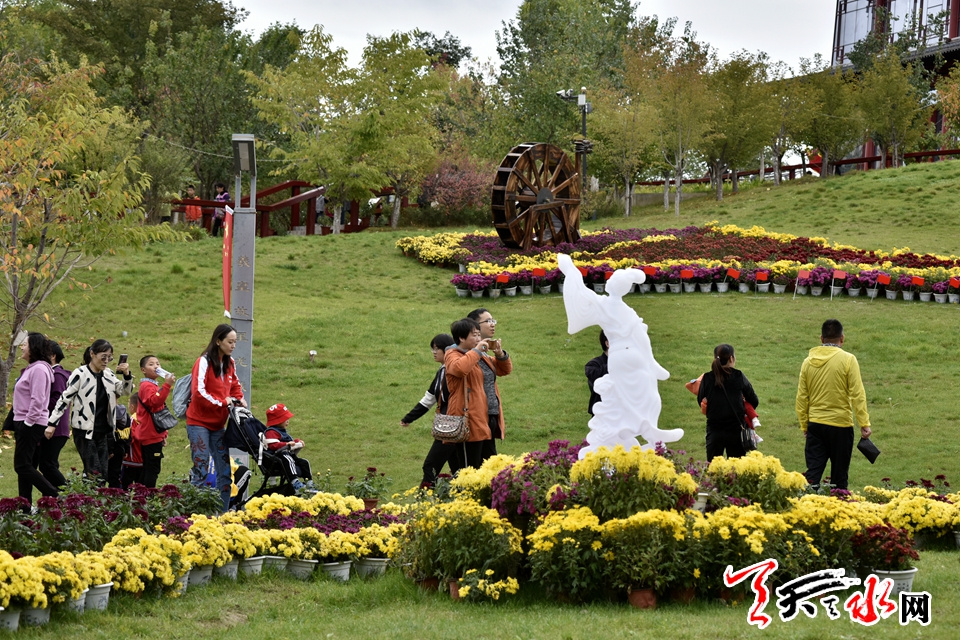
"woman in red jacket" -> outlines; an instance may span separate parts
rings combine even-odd
[[[237,341],[237,333],[231,325],[221,324],[214,331],[210,342],[193,367],[191,386],[191,400],[186,412],[187,433],[190,442],[193,464],[190,476],[194,486],[202,486],[206,480],[209,457],[213,458],[216,471],[217,487],[223,501],[224,511],[228,510],[231,491],[231,473],[228,451],[225,440],[225,428],[231,404],[237,403],[246,408],[242,389],[236,374],[235,364],[231,356]]]
[[[168,432],[156,430],[151,415],[163,409],[175,379],[169,372],[160,384],[159,379],[160,360],[154,355],[147,355],[140,359],[140,367],[144,377],[140,382],[136,412],[136,421],[132,438],[139,446],[143,464],[140,479],[141,484],[154,489],[161,470],[161,462]]]

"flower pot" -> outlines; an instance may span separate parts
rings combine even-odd
[[[787,285],[785,284],[778,284],[774,283],[773,285],[774,293],[779,294],[784,294],[786,290]]]
[[[743,282],[739,282],[738,285],[738,291],[741,293],[749,293],[750,291],[750,287],[748,283]]]
[[[224,577],[233,580],[237,579],[239,564],[239,559],[234,559],[220,567],[214,567],[213,572],[214,575]]]
[[[278,571],[284,571],[288,562],[287,558],[283,556],[278,556],[268,555],[264,556],[263,569],[272,569]]]
[[[531,285],[520,285],[519,288],[521,294],[524,295],[532,295],[533,291],[533,286]]]
[[[943,293],[935,293],[934,296],[935,301],[940,304],[945,304],[947,301],[947,294]]]
[[[558,293],[563,294],[563,290],[564,284],[563,282],[558,282],[557,285]]]
[[[484,291],[485,290],[481,290],[477,291],[470,291],[471,296],[474,298],[479,298],[483,297]]]
[[[675,283],[669,283],[669,288],[672,293],[680,293],[681,291],[681,286],[683,286],[679,283],[673,284]]]
[[[647,283],[645,283],[638,286],[638,289],[640,293],[649,293],[651,290],[651,284]]]
[[[188,588],[191,570],[188,569],[184,574],[176,579],[176,585],[175,592],[179,595],[185,594]]]
[[[24,608],[20,614],[20,623],[26,626],[42,626],[46,624],[50,621],[50,610],[47,606],[43,608]]]
[[[286,571],[301,580],[309,580],[313,573],[319,563],[317,560],[308,560],[291,558],[287,564]]]
[[[388,558],[380,558],[369,557],[360,559],[354,564],[357,574],[362,577],[370,577],[382,575],[385,573],[389,560]]]
[[[453,600],[460,600],[459,585],[457,581],[449,581],[448,586],[450,595]]]
[[[858,287],[856,288],[852,287],[848,289],[847,288],[847,292],[850,297],[858,297],[860,294],[861,290],[862,289]]]
[[[343,561],[341,562],[335,562],[323,563],[320,565],[324,572],[332,578],[336,580],[343,581],[349,580],[352,561]]]
[[[729,287],[729,283],[727,282],[718,282],[717,284],[716,282],[717,290],[720,293],[724,293],[728,291]]]
[[[549,285],[543,285],[538,287],[540,295],[541,294],[547,294],[551,293],[552,289],[552,284],[547,284]]]
[[[698,287],[701,292],[703,293],[707,293],[711,292],[713,284],[714,283],[698,283]]]
[[[808,285],[797,285],[795,288],[797,294],[800,295],[807,295],[808,293]]]
[[[895,290],[886,290],[885,293],[887,299],[890,300],[896,300],[897,298],[897,293],[899,293]]]
[[[493,288],[488,288],[488,293],[490,298],[498,298],[501,294],[501,289]]]
[[[907,291],[906,290],[902,291],[903,300],[906,301],[913,301],[915,292],[911,291]]]
[[[757,282],[756,285],[756,291],[759,293],[768,293],[770,288],[770,282]]]
[[[670,595],[671,599],[682,604],[689,604],[694,601],[696,594],[696,587],[687,587],[685,588],[676,588],[671,590]]]
[[[505,287],[503,290],[505,295],[509,297],[511,297],[515,296],[517,292],[517,287],[515,286],[511,286],[513,287]]]
[[[422,590],[427,591],[437,591],[439,587],[439,578],[431,577],[416,581],[416,585]]]
[[[366,510],[370,510],[376,508],[379,498],[363,498],[364,508]]]
[[[701,512],[704,513],[706,508],[709,495],[709,493],[701,492],[697,494],[697,498],[692,508]]]
[[[932,297],[932,292],[919,292],[919,298],[921,302],[930,302]]]
[[[19,626],[20,613],[20,609],[6,609],[0,608],[0,630],[17,631]]]
[[[110,592],[114,582],[109,582],[99,585],[95,585],[90,587],[85,600],[85,610],[92,610],[103,611],[108,608]]]
[[[875,299],[879,293],[879,289],[875,288],[867,288],[866,290],[866,294],[868,298]]]
[[[192,567],[189,582],[189,586],[192,587],[202,586],[208,584],[211,579],[213,571],[213,565],[204,565]]]
[[[833,297],[837,297],[841,295],[842,295],[844,288],[843,286],[831,286],[831,294]]]
[[[948,303],[955,304],[956,304],[960,303],[960,293],[948,293]]]
[[[69,611],[80,614],[84,612],[87,593],[89,592],[89,589],[85,589],[77,599],[69,599],[64,601],[63,608]]]
[[[255,556],[250,558],[242,559],[239,564],[239,571],[246,575],[260,575],[264,564],[265,558],[264,556]]]
[[[684,292],[689,293],[697,292],[696,291],[697,287],[697,283],[683,283],[683,288]]]
[[[456,292],[458,296],[459,297],[463,298],[468,297],[469,293],[470,292],[466,289],[456,288]]]
[[[815,286],[811,285],[810,290],[811,295],[814,296],[819,296],[821,295],[823,291],[823,287],[821,286]]]
[[[667,290],[667,285],[666,283],[660,284],[662,283],[658,283],[653,285],[656,293],[665,293]]]
[[[655,609],[657,602],[656,595],[652,589],[633,589],[628,591],[628,599],[631,606],[641,609]]]
[[[458,264],[459,272],[462,273],[466,273],[466,265],[464,264]]]
[[[890,598],[896,600],[898,595],[902,591],[912,591],[913,580],[919,568],[914,568],[901,571],[884,571],[873,569],[872,571],[880,580],[889,579],[893,580],[893,587],[890,594]]]
[[[593,290],[597,293],[604,293],[605,291],[605,283],[592,283]]]

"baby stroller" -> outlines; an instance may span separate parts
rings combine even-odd
[[[295,491],[283,470],[285,462],[282,457],[270,451],[265,444],[263,436],[268,428],[247,409],[235,404],[230,410],[225,439],[228,447],[243,451],[251,455],[251,467],[258,468],[263,476],[263,481],[259,489],[244,501],[238,493],[237,502],[230,505],[238,509],[250,498],[271,494],[294,495]]]

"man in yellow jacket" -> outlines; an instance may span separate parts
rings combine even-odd
[[[838,488],[847,489],[849,468],[854,440],[854,413],[863,438],[869,438],[872,432],[857,358],[841,349],[844,339],[843,327],[838,320],[831,319],[823,322],[821,334],[822,345],[811,349],[801,368],[795,407],[800,426],[806,436],[805,457],[807,466],[806,479],[812,485],[819,485],[829,459],[831,466],[830,483]]]

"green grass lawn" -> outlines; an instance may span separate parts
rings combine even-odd
[[[500,451],[513,454],[546,447],[551,439],[581,440],[587,431],[587,392],[582,366],[598,353],[597,328],[569,336],[560,295],[491,299],[458,299],[448,282],[454,273],[404,258],[392,245],[408,230],[319,237],[274,237],[257,241],[254,341],[253,410],[262,418],[270,404],[283,401],[295,414],[290,431],[308,443],[303,453],[318,473],[330,469],[337,484],[373,465],[388,473],[396,491],[415,485],[430,441],[428,417],[405,429],[398,421],[421,397],[436,369],[428,341],[481,303],[499,320],[497,335],[514,360],[514,372],[500,383],[508,432]],[[957,305],[763,295],[699,294],[630,295],[627,300],[647,322],[655,356],[672,376],[660,385],[663,427],[686,429],[678,447],[703,456],[704,419],[683,384],[708,369],[714,345],[725,341],[736,346],[738,365],[750,378],[760,398],[762,452],[780,457],[787,469],[803,471],[803,440],[792,411],[799,367],[826,317],[837,317],[846,325],[846,348],[859,357],[877,444],[883,453],[874,467],[855,453],[850,487],[945,474],[955,482],[960,442],[955,396],[960,384]],[[276,581],[233,589],[221,585],[176,602],[125,601],[102,617],[86,617],[36,635],[78,634],[84,637],[289,637],[303,634],[337,637],[449,637],[454,634],[487,637],[589,637],[609,629],[612,636],[737,637],[754,632],[745,623],[746,609],[703,604],[690,609],[670,607],[644,615],[613,605],[556,606],[528,596],[499,607],[453,606],[440,598],[418,594],[396,577],[375,584],[307,585]],[[919,252],[958,253],[954,245],[960,163],[947,162],[746,191],[719,204],[701,200],[686,204],[680,218],[647,208],[628,219],[609,219],[583,226],[679,226],[711,220],[814,236],[868,248],[908,247]],[[219,240],[211,239],[189,244],[155,246],[100,261],[81,277],[95,287],[88,291],[61,289],[50,303],[51,326],[34,325],[65,345],[67,369],[78,366],[82,350],[93,338],[106,338],[133,363],[152,352],[175,374],[187,373],[222,317]],[[816,620],[774,624],[771,637],[946,637],[947,619],[957,627],[956,554],[924,554],[917,586],[934,592],[935,624],[922,631],[886,620],[869,630],[843,621]],[[182,426],[171,433],[162,475],[186,473],[190,460]],[[11,440],[0,454],[0,496],[16,495]],[[68,442],[61,460],[66,468],[79,465],[73,445]]]

